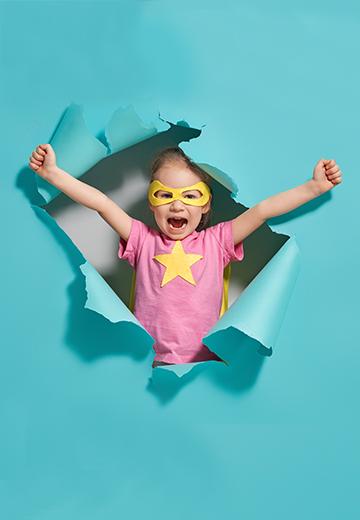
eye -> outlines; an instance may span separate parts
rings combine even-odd
[[[202,195],[200,191],[196,190],[190,192],[186,192],[184,195],[185,198],[193,199],[197,199],[201,197]]]
[[[168,198],[172,198],[172,194],[168,192],[160,190],[159,190],[154,194],[156,198],[162,198],[160,199]]]

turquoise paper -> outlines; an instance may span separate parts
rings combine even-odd
[[[264,520],[359,520],[360,421],[358,415],[360,355],[358,326],[360,229],[358,225],[360,178],[358,172],[360,15],[358,2],[244,0],[181,2],[158,1],[21,2],[0,2],[1,62],[1,141],[0,212],[1,222],[0,287],[0,518],[7,520],[141,520],[154,517],[158,520]],[[319,158],[335,158],[343,171],[343,184],[291,213],[268,222],[273,231],[296,239],[301,265],[271,357],[267,348],[232,326],[205,338],[212,349],[214,342],[230,361],[228,366],[217,363],[199,364],[180,377],[170,370],[152,370],[151,338],[137,325],[128,321],[114,322],[84,306],[86,278],[79,267],[86,261],[53,220],[40,218],[34,173],[27,167],[28,157],[36,145],[48,142],[65,108],[73,102],[82,106],[92,142],[95,136],[107,147],[103,132],[114,111],[131,103],[147,129],[157,125],[157,114],[174,124],[183,119],[202,135],[180,145],[197,162],[212,165],[227,173],[238,189],[237,199],[248,208],[269,196],[306,182]],[[250,263],[257,260],[250,238],[246,257]],[[103,160],[101,144],[94,161]],[[246,260],[232,271],[246,268]],[[153,140],[163,142],[159,131]]]

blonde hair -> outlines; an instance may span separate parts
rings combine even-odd
[[[154,159],[151,166],[151,181],[155,180],[155,174],[161,167],[167,163],[183,162],[187,168],[197,175],[200,179],[208,185],[212,195],[211,182],[211,177],[188,156],[184,152],[180,147],[170,147],[161,151]],[[211,206],[209,211],[203,214],[199,223],[195,231],[200,231],[209,226],[211,215]]]

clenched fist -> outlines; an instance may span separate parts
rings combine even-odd
[[[54,150],[50,144],[39,144],[34,150],[29,158],[29,167],[39,175],[45,179],[50,176],[56,167],[56,156]]]
[[[342,182],[342,173],[339,167],[334,160],[321,159],[315,166],[313,174],[313,180],[315,181],[319,188],[320,193],[324,193]]]

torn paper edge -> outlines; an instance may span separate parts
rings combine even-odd
[[[278,334],[295,283],[298,266],[298,248],[294,237],[289,237],[288,241],[282,246],[246,288],[242,294],[203,339],[205,340],[214,334],[229,327],[234,327],[251,338],[257,340],[267,349],[272,349]],[[50,141],[53,146],[62,167],[78,178],[101,160],[128,147],[147,139],[159,132],[155,124],[146,125],[138,115],[132,105],[118,109],[114,112],[105,128],[105,135],[108,148],[88,131],[82,112],[82,107],[72,103],[65,112]],[[244,300],[249,301],[253,313],[254,305],[254,294],[261,292],[257,285],[263,286],[264,280],[270,281],[264,274],[272,271],[274,265],[281,265],[281,257],[289,258],[289,254],[284,254],[290,247],[284,248],[290,241],[293,257],[293,267],[285,285],[288,290],[281,290],[277,298],[281,303],[279,310],[276,331],[270,334],[270,339],[253,324],[248,324],[246,318],[246,307]],[[132,322],[147,332],[134,315],[90,263],[87,261],[79,267],[85,279],[87,297],[84,307],[93,310],[112,322],[127,321]],[[229,190],[233,199],[238,202],[237,198],[238,188],[232,178],[217,168],[205,163],[196,163]],[[199,362],[174,365],[166,365],[154,367],[155,370],[170,370],[180,377],[191,371]],[[48,203],[61,192],[55,193],[48,189],[44,189],[44,185],[52,186],[36,175],[38,191]],[[84,142],[90,157],[79,156],[78,151],[84,149]],[[130,136],[123,127],[124,123],[130,126]],[[158,119],[169,125],[174,124],[161,118],[159,112]],[[184,119],[178,122],[185,126],[190,126]],[[69,147],[69,134],[72,142]],[[259,296],[258,303],[263,300]],[[234,323],[228,322],[236,318]],[[238,322],[238,312],[241,318]],[[216,347],[211,349],[216,353]]]

